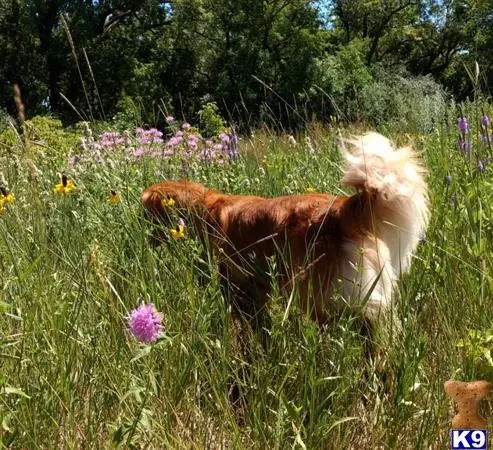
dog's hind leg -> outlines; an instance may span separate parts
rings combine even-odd
[[[231,306],[231,312],[234,320],[244,322],[242,329],[246,326],[259,338],[263,348],[267,349],[268,334],[271,324],[271,320],[270,315],[267,309],[268,297],[268,287],[251,278],[247,278],[239,280],[232,277],[228,269],[224,267],[220,267],[221,281],[221,288],[222,294],[227,304]]]
[[[221,289],[224,299],[231,308],[231,327],[232,353],[234,364],[234,369],[230,375],[229,392],[230,401],[239,422],[243,421],[244,412],[246,407],[249,388],[255,375],[251,368],[252,363],[255,359],[255,353],[267,350],[268,334],[270,327],[270,317],[266,308],[267,292],[261,288],[256,288],[253,280],[248,288],[236,285],[225,267],[221,267]],[[259,347],[259,340],[262,346],[261,351]]]

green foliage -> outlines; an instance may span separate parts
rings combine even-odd
[[[20,143],[19,139],[19,135],[14,126],[12,122],[10,125],[6,125],[0,134],[0,145],[3,153],[10,152],[11,148],[16,144]]]
[[[76,144],[79,136],[75,131],[64,129],[62,122],[58,119],[53,118],[49,116],[36,116],[31,119],[26,121],[25,125],[32,148],[36,151],[42,150],[48,157],[56,157],[59,161],[67,156],[67,155]]]
[[[141,110],[143,109],[141,105],[135,101],[129,96],[123,93],[120,99],[117,104],[117,108],[118,112],[116,113],[113,121],[117,129],[129,129],[136,128],[139,124],[144,123],[143,116],[145,113]]]
[[[414,85],[432,86],[422,77],[430,76],[462,100],[472,93],[464,65],[477,61],[485,72],[480,82],[489,84],[493,25],[489,0],[469,0],[461,2],[390,0],[362,1],[256,0],[209,0],[161,2],[157,0],[108,2],[96,2],[83,8],[74,0],[12,2],[0,0],[0,102],[12,116],[17,116],[10,86],[20,84],[28,118],[49,110],[68,124],[83,120],[108,120],[118,114],[118,120],[123,126],[127,114],[132,125],[139,121],[153,125],[162,124],[162,108],[177,117],[195,118],[205,100],[217,103],[221,115],[244,129],[252,129],[262,124],[278,129],[299,129],[311,121],[336,115],[349,120],[360,119],[380,123],[402,110],[401,106],[386,107],[386,100],[372,83],[401,85],[404,91],[415,93]],[[376,77],[375,72],[400,73],[405,80]],[[432,107],[427,95],[424,108]],[[370,108],[373,100],[382,109]],[[405,110],[401,122],[409,120]]]
[[[360,103],[365,123],[384,124],[405,131],[416,131],[428,133],[434,130],[442,122],[448,107],[448,97],[443,88],[430,77],[413,77],[406,73],[390,72],[377,66],[373,71],[373,80],[362,89]]]
[[[352,121],[360,118],[360,102],[362,93],[366,86],[370,84],[373,80],[370,70],[365,64],[362,52],[362,41],[353,41],[332,56],[327,57],[318,61],[315,78],[315,85],[328,100],[330,103],[332,111],[343,120]]]
[[[466,363],[475,373],[475,378],[492,380],[493,366],[493,324],[490,329],[484,331],[470,330],[465,338],[458,341],[457,343],[457,347],[463,350]]]
[[[395,68],[391,71],[382,64],[378,64],[368,67],[364,59],[364,50],[365,42],[353,40],[334,55],[318,61],[316,73],[314,80],[316,88],[312,91],[312,96],[318,90],[330,105],[329,110],[341,119],[350,122],[358,120],[371,125],[386,125],[408,131],[429,132],[439,124],[447,109],[448,97],[442,87],[429,77],[412,77],[403,67]]]
[[[201,132],[204,137],[211,137],[219,135],[220,132],[226,132],[227,130],[226,125],[224,120],[221,116],[217,104],[214,102],[207,102],[198,113],[200,120],[200,128]]]
[[[2,133],[11,126],[11,124],[13,121],[11,117],[5,112],[0,109],[0,133]]]

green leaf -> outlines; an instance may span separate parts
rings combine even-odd
[[[145,357],[149,355],[152,349],[152,346],[148,345],[142,347],[141,346],[135,356],[131,359],[131,362],[134,362]]]
[[[22,397],[30,399],[31,397],[24,393],[21,389],[8,386],[6,386],[3,391],[3,393],[8,394],[16,395]]]
[[[358,417],[350,416],[352,417],[346,417],[336,421],[330,426],[327,432],[328,433],[330,433],[333,429],[346,422],[347,422],[358,419]]]

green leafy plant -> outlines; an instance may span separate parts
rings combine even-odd
[[[493,379],[493,325],[490,329],[482,331],[478,330],[469,330],[466,338],[462,339],[457,342],[457,347],[463,350],[466,361],[477,373],[476,377],[480,378],[485,377],[489,379]]]
[[[200,128],[201,132],[204,137],[210,137],[219,135],[219,133],[227,131],[226,124],[219,111],[218,105],[214,102],[207,102],[198,113],[200,120]]]

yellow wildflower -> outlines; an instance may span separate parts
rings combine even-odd
[[[109,203],[116,204],[121,202],[121,198],[120,193],[113,190],[110,191],[110,196],[108,200]]]
[[[162,201],[163,206],[166,208],[170,208],[174,206],[175,204],[175,200],[172,198],[164,198]]]
[[[65,174],[62,175],[61,183],[56,184],[55,187],[55,191],[56,193],[65,194],[63,195],[68,194],[73,190],[75,189],[75,185],[69,180]]]
[[[185,236],[184,226],[180,225],[177,225],[175,228],[171,229],[170,230],[172,236],[174,240],[178,240],[186,237]]]
[[[1,186],[0,187],[0,213],[4,212],[6,204],[13,204],[15,200],[15,198],[13,194],[9,193],[5,187]]]
[[[15,198],[13,194],[10,193],[5,196],[2,197],[2,199],[4,203],[13,204],[15,200]]]
[[[311,193],[315,192],[315,189],[311,187],[309,187],[306,189],[306,193]]]

